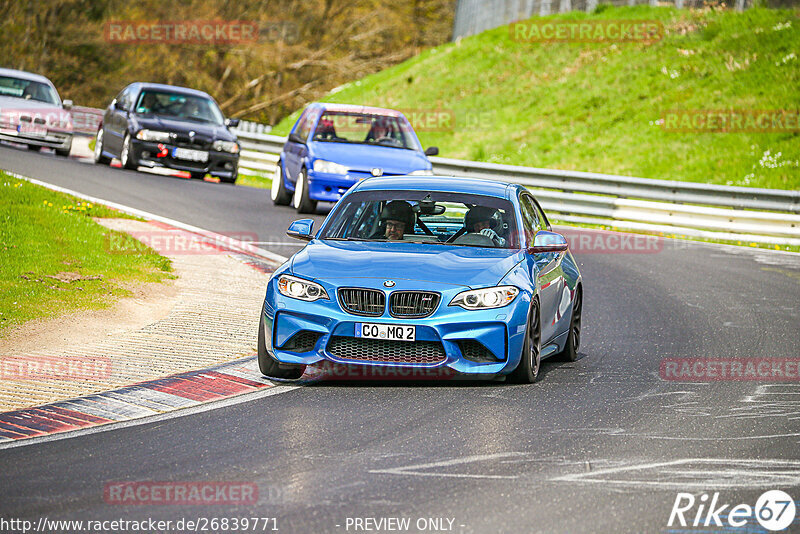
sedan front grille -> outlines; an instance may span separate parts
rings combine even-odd
[[[363,288],[339,288],[338,295],[340,304],[345,311],[355,315],[373,317],[377,317],[382,315],[385,307],[385,294],[379,290]]]
[[[327,346],[327,351],[333,356],[340,359],[365,362],[375,362],[409,364],[426,364],[430,365],[444,362],[447,358],[441,342],[429,341],[397,341],[373,339],[368,339],[340,336],[333,336]]]
[[[200,150],[209,150],[212,145],[212,138],[204,135],[199,135],[192,136],[182,133],[176,133],[174,144],[179,147]]]
[[[431,292],[411,291],[394,291],[390,297],[390,313],[393,317],[402,318],[422,318],[431,315],[435,310],[439,303],[440,297],[438,293]]]

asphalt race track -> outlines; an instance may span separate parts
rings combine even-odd
[[[29,519],[172,519],[270,517],[281,532],[355,532],[354,518],[410,518],[411,531],[458,532],[698,532],[707,530],[666,526],[678,492],[718,494],[720,503],[753,505],[765,490],[780,489],[800,499],[800,389],[795,382],[723,381],[695,383],[661,380],[661,360],[679,358],[797,358],[800,351],[800,256],[668,240],[658,253],[576,253],[585,283],[584,333],[578,362],[547,362],[537,384],[344,382],[308,384],[288,392],[191,415],[67,439],[0,450],[0,499],[5,516]],[[287,224],[298,217],[292,209],[272,207],[268,191],[126,171],[0,146],[0,168],[221,233],[252,232],[264,243],[284,242]],[[257,484],[260,502],[242,506],[123,506],[106,504],[102,493],[107,483],[123,481],[236,481]],[[277,244],[263,247],[287,256],[300,247]],[[763,532],[753,520],[749,532]],[[694,520],[696,506],[685,517]],[[790,530],[800,531],[798,518]]]

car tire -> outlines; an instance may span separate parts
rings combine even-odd
[[[41,151],[39,150],[43,147],[36,145],[26,145],[27,149],[33,151]]]
[[[523,345],[522,356],[517,367],[509,376],[510,381],[516,383],[533,383],[537,380],[541,364],[541,326],[539,301],[535,298],[530,309],[526,331],[526,337]]]
[[[191,178],[194,179],[198,179],[202,180],[205,178],[206,174],[205,172],[190,172]]]
[[[120,155],[120,161],[123,168],[132,170],[136,169],[138,165],[136,162],[131,150],[130,139],[130,134],[126,133]]]
[[[313,213],[316,211],[317,203],[316,201],[311,199],[309,195],[308,179],[307,170],[303,167],[298,178],[293,198],[293,205],[299,214]]]
[[[69,157],[69,156],[71,152],[71,148],[66,148],[68,149],[55,149],[55,152],[57,156],[62,157]]]
[[[282,162],[279,160],[271,186],[271,198],[274,205],[289,205],[292,199],[292,195],[287,189],[285,185],[285,180],[283,172]]]
[[[297,379],[301,377],[305,370],[305,365],[292,365],[282,364],[278,362],[268,353],[266,348],[264,326],[263,320],[259,320],[258,341],[258,360],[259,368],[262,374],[270,378],[291,379]]]
[[[580,345],[582,307],[582,287],[578,285],[576,292],[568,334],[564,349],[558,355],[558,359],[566,361],[573,362],[577,360],[578,352]]]
[[[100,164],[107,165],[111,162],[110,158],[103,156],[102,152],[103,150],[103,138],[104,136],[103,129],[101,126],[96,134],[94,154],[94,160],[96,164]]]

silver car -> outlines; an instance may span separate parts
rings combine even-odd
[[[43,147],[53,148],[59,156],[68,156],[71,149],[73,134],[73,124],[70,110],[73,103],[69,100],[62,101],[52,82],[44,76],[18,70],[0,68],[0,140],[26,144],[29,149],[38,150]]]

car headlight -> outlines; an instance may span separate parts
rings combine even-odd
[[[329,299],[328,295],[322,286],[316,283],[289,275],[281,275],[278,279],[278,289],[280,293],[288,297],[294,298],[307,301],[314,301],[320,299]]]
[[[237,142],[227,141],[218,140],[213,143],[213,149],[217,151],[229,152],[235,154],[239,152],[240,148]]]
[[[418,176],[422,175],[423,176],[432,175],[433,173],[432,169],[422,169],[420,170],[416,170],[409,173],[407,174],[410,176]]]
[[[143,129],[138,131],[135,138],[145,141],[165,142],[170,140],[171,136],[169,132],[158,131]]]
[[[495,287],[464,291],[454,297],[450,304],[452,306],[456,305],[468,310],[473,310],[499,308],[507,305],[511,303],[519,293],[519,289],[513,286],[500,286]]]
[[[314,161],[313,167],[313,171],[317,172],[335,174],[347,174],[349,170],[346,166],[337,163],[319,159]]]

